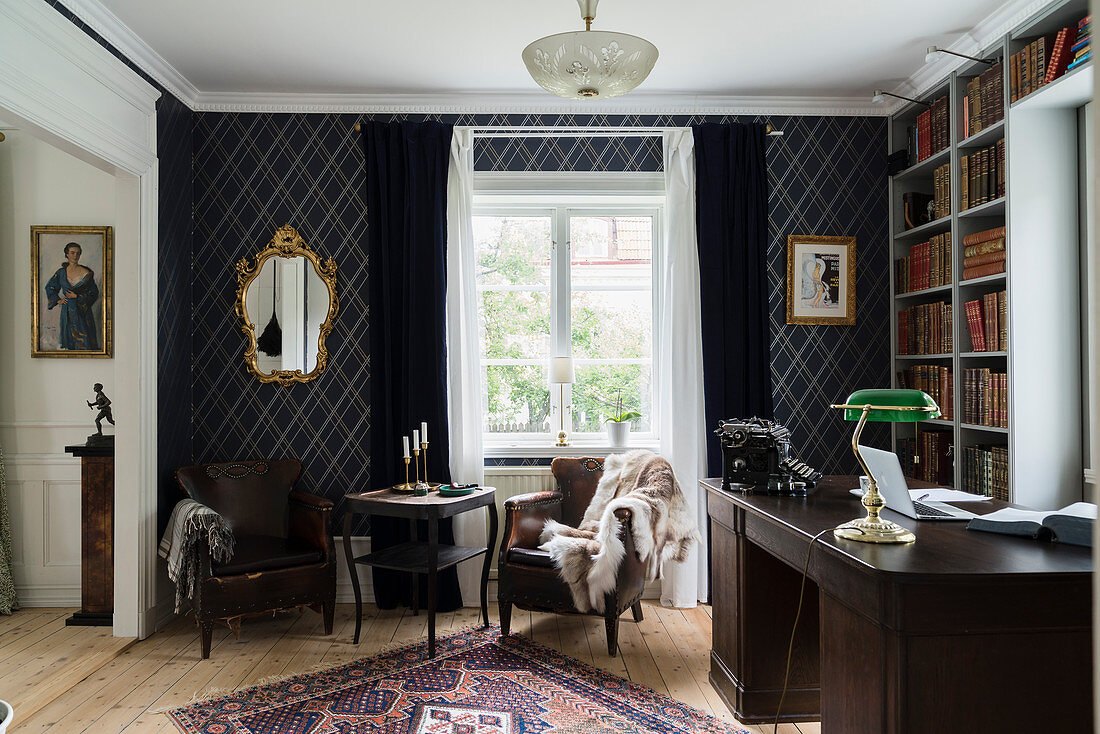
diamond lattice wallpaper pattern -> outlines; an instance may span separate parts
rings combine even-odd
[[[301,486],[339,501],[344,492],[370,486],[367,445],[370,424],[366,385],[369,374],[366,333],[370,325],[362,289],[367,270],[362,256],[366,219],[362,196],[362,152],[352,126],[360,116],[196,113],[194,134],[195,220],[193,297],[195,456],[197,462],[256,456],[297,456],[305,465]],[[799,455],[827,472],[855,471],[848,446],[850,430],[828,406],[856,387],[888,384],[888,278],[885,121],[875,118],[774,117],[770,121],[787,134],[769,143],[770,205],[769,281],[776,416],[792,427]],[[341,310],[329,344],[331,361],[320,381],[286,388],[260,384],[246,376],[240,356],[243,341],[233,316],[234,262],[264,245],[278,225],[292,222],[315,247],[338,261]],[[859,251],[858,322],[855,327],[806,327],[785,325],[785,251],[787,234],[856,234]],[[660,170],[661,141],[651,138],[488,139],[478,146],[475,165],[479,170]],[[724,117],[499,116],[437,118],[461,124],[682,125]],[[869,440],[882,444],[888,435],[880,426],[867,430]],[[389,119],[425,119],[421,116],[385,116]],[[512,460],[491,460],[494,465],[511,464]]]

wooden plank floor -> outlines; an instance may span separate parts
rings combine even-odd
[[[353,605],[338,605],[333,636],[322,636],[319,614],[291,612],[245,622],[239,641],[225,630],[216,630],[210,660],[200,660],[197,631],[191,618],[178,618],[148,639],[124,646],[91,627],[61,641],[64,617],[72,610],[27,609],[0,619],[0,661],[7,661],[6,670],[30,660],[26,675],[12,675],[3,697],[13,703],[17,718],[12,732],[53,734],[154,732],[168,734],[176,730],[160,709],[179,706],[213,689],[230,690],[273,677],[282,677],[375,654],[384,646],[415,640],[426,633],[426,616],[366,607],[360,644],[352,645]],[[620,624],[620,657],[607,656],[602,619],[513,611],[513,631],[586,662],[625,677],[729,721],[736,722],[707,680],[711,636],[709,606],[679,611],[644,602],[644,621],[636,626],[625,613]],[[467,608],[437,617],[438,634],[477,624],[478,610]],[[60,685],[44,687],[29,675],[55,665],[70,671]],[[783,724],[778,734],[820,734],[818,724]],[[771,725],[744,727],[755,734],[772,734]],[[42,688],[50,688],[52,700],[42,700]],[[35,714],[24,705],[37,701]]]

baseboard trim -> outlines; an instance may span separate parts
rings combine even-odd
[[[81,590],[80,585],[47,585],[19,586],[16,590],[18,603],[21,608],[38,607],[79,607],[81,603]]]

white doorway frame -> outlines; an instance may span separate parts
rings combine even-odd
[[[136,282],[122,282],[115,276],[115,384],[127,387],[113,397],[117,426],[114,521],[114,636],[145,638],[155,630],[155,597],[157,485],[157,420],[158,164],[156,153],[156,102],[161,93],[42,0],[0,0],[0,116],[18,127],[118,177],[125,191],[135,191],[137,215],[137,263],[118,268],[118,274],[131,273]]]

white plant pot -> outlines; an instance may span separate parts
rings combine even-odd
[[[609,443],[612,448],[622,448],[626,446],[628,441],[630,430],[630,421],[618,422],[610,421],[606,423]]]
[[[0,699],[0,734],[4,734],[14,719],[14,713],[10,704]]]

